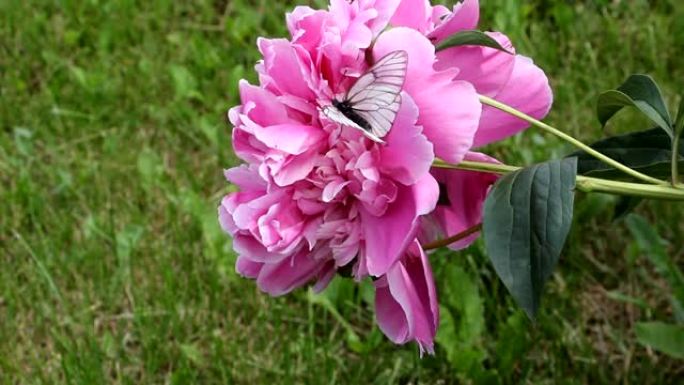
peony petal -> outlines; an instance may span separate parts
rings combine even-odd
[[[416,101],[420,109],[420,117],[418,123],[424,127],[423,133],[434,145],[435,155],[448,162],[459,163],[467,152],[472,146],[474,136],[477,130],[482,108],[477,93],[470,83],[459,81],[452,81],[444,77],[435,76],[430,79],[429,85],[419,86],[409,91]]]
[[[261,52],[264,56],[263,66],[259,67],[262,80],[262,85],[277,92],[282,95],[287,94],[294,95],[306,100],[315,100],[316,96],[312,90],[311,84],[313,77],[311,73],[311,63],[306,63],[304,59],[303,48],[294,46],[285,39],[271,39],[259,38],[257,43]]]
[[[402,104],[395,120],[393,126],[385,140],[387,144],[380,149],[380,158],[378,166],[381,171],[403,184],[409,185],[414,183],[428,172],[434,159],[433,146],[422,133],[422,127],[417,126],[418,108],[409,95],[405,93],[402,96]]]
[[[434,354],[433,343],[439,323],[439,308],[434,280],[429,261],[426,254],[419,243],[416,240],[407,251],[407,257],[403,262],[407,273],[415,289],[416,298],[413,299],[414,307],[414,314],[419,311],[423,311],[421,315],[417,317],[415,324],[414,337],[421,347],[421,351],[427,351]],[[392,277],[388,277],[390,288],[392,288],[393,281]],[[423,320],[425,322],[417,322]]]
[[[510,77],[515,65],[516,57],[508,53],[493,48],[485,47],[461,46],[441,51],[437,55],[438,61],[434,67],[440,70],[451,68],[459,68],[457,79],[467,81],[473,84],[478,93],[488,96],[494,96],[503,88]],[[510,41],[505,35],[498,33],[487,33],[512,53],[514,49]]]
[[[335,263],[331,261],[326,264],[318,273],[317,280],[312,290],[316,293],[320,293],[327,288],[330,283],[335,277],[337,271],[335,267]]]
[[[256,222],[259,217],[267,212],[270,207],[286,197],[285,191],[281,189],[267,194],[263,192],[259,194],[250,194],[244,199],[241,197],[249,193],[243,192],[239,192],[230,194],[226,197],[228,201],[232,199],[238,198],[238,203],[244,204],[236,204],[234,210],[232,210],[233,219],[239,228],[245,230],[250,230],[256,226]],[[229,208],[225,199],[223,205],[227,208]]]
[[[324,266],[326,262],[317,261],[308,256],[308,251],[304,250],[293,257],[274,264],[267,264],[263,266],[257,278],[257,285],[263,291],[273,296],[280,296],[288,293],[295,289],[304,285],[313,279]]]
[[[249,104],[251,108],[248,113],[250,120],[259,125],[267,126],[277,124],[287,123],[291,121],[288,116],[286,107],[282,103],[278,101],[277,97],[267,90],[250,84],[245,80],[239,81],[239,89],[241,101],[244,106]],[[236,121],[231,123],[237,125]],[[235,119],[231,117],[231,121]],[[231,116],[235,115],[233,112]]]
[[[432,21],[433,25],[439,26],[444,20],[452,14],[452,12],[446,6],[442,5],[437,5],[432,8]]]
[[[391,20],[391,24],[396,27],[408,27],[423,33],[427,32],[432,27],[431,20],[432,8],[428,0],[402,0]]]
[[[271,263],[276,263],[282,260],[288,256],[267,251],[263,245],[251,235],[235,234],[233,240],[233,249],[241,257],[246,258],[254,262]]]
[[[370,28],[373,32],[374,36],[376,36],[384,30],[387,26],[400,4],[402,0],[375,0],[373,7],[377,12],[378,16],[368,23]]]
[[[327,12],[319,10],[315,10],[307,6],[297,6],[292,12],[287,14],[286,17],[288,28],[292,37],[292,42],[304,47],[310,52],[314,51],[316,46],[321,42],[324,23],[328,20],[330,16]]]
[[[321,198],[323,202],[327,203],[332,202],[335,198],[350,182],[344,180],[340,178],[332,181],[327,184],[322,193],[322,197]]]
[[[374,33],[369,27],[369,22],[378,16],[378,12],[373,7],[368,8],[357,2],[355,3],[344,0],[331,0],[330,8],[330,12],[339,29],[341,44],[341,53],[344,55],[358,55],[359,50],[368,48],[371,44],[374,37]]]
[[[235,127],[232,132],[232,143],[233,149],[236,155],[243,160],[250,163],[255,164],[263,161],[265,152],[268,150],[262,143],[255,139],[253,135],[239,127]]]
[[[418,217],[416,213],[416,204],[410,187],[400,187],[397,199],[388,208],[382,217],[374,216],[364,208],[360,209],[363,226],[366,252],[366,262],[368,273],[376,277],[383,275],[399,258],[408,244],[414,236],[415,228],[415,223]]]
[[[270,148],[294,155],[298,155],[310,149],[327,136],[321,129],[307,125],[295,124],[282,124],[265,127],[255,129],[254,134],[256,138]]]
[[[377,61],[391,52],[402,50],[407,52],[408,56],[408,64],[405,88],[411,83],[417,83],[424,82],[426,77],[434,73],[433,64],[435,60],[435,48],[429,40],[417,31],[413,29],[402,27],[397,27],[383,33],[376,42],[373,48],[373,58]]]
[[[499,178],[496,174],[459,170],[442,169],[434,168],[431,173],[439,183],[442,190],[442,199],[435,210],[421,221],[421,241],[425,243],[434,241],[461,233],[477,225],[482,223],[483,209],[484,202],[491,186]],[[497,160],[484,154],[472,152],[466,156],[466,160],[499,164]],[[469,246],[477,239],[480,233],[476,233],[467,238],[448,246],[455,250],[460,250]]]
[[[254,279],[258,276],[264,264],[263,263],[253,262],[252,260],[242,257],[238,257],[236,264],[236,272],[245,278]]]
[[[230,182],[238,186],[243,191],[266,191],[267,183],[259,176],[257,168],[252,165],[243,165],[223,171],[225,178]]]
[[[532,59],[517,55],[513,71],[508,81],[503,88],[494,98],[499,101],[523,112],[537,119],[541,119],[545,117],[551,108],[553,96],[548,79],[543,71],[533,63]],[[483,111],[480,126],[475,137],[474,146],[482,146],[511,136],[523,130],[529,126],[527,122],[492,107],[487,106]]]
[[[418,217],[435,207],[438,195],[438,185],[430,175],[426,175],[416,185],[409,187],[399,186],[397,197],[389,206],[382,216],[378,217],[373,215],[364,208],[360,208],[365,244],[365,257],[368,273],[376,277],[385,274],[392,265],[398,260],[415,236],[418,223]],[[427,201],[426,197],[433,197],[431,202]]]
[[[434,352],[433,346],[439,319],[439,311],[435,286],[430,266],[426,256],[418,242],[414,241],[407,251],[406,255],[389,270],[386,276],[376,282],[376,319],[381,329],[393,342],[401,344],[414,340],[419,344],[421,351]]]
[[[393,297],[386,279],[388,278],[384,277],[375,282],[375,312],[376,320],[382,332],[393,342],[397,344],[402,344],[410,340],[409,327],[407,316],[399,303]]]
[[[425,215],[433,211],[437,204],[439,197],[439,185],[432,175],[426,174],[421,177],[413,186],[413,191],[417,205],[417,215]]]
[[[223,231],[231,235],[236,233],[239,229],[235,224],[230,213],[229,214],[228,210],[222,205],[218,207],[219,222],[221,227]]]
[[[460,31],[476,29],[479,21],[479,0],[464,0],[463,2],[455,6],[453,12],[444,19],[429,35],[430,39],[436,42],[438,42],[455,33]]]
[[[371,44],[373,39],[373,32],[364,24],[354,23],[349,27],[344,35],[344,40],[341,52],[349,54],[368,48]]]
[[[314,149],[297,156],[290,156],[285,162],[273,175],[273,181],[279,186],[289,186],[298,181],[304,180],[314,168],[316,161],[317,153]]]

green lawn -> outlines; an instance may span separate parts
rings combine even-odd
[[[636,321],[673,321],[668,282],[651,267],[648,249],[639,248],[623,222],[610,222],[615,199],[598,195],[579,197],[575,228],[557,274],[550,281],[537,324],[528,322],[497,280],[479,244],[459,254],[438,254],[433,257],[444,314],[436,356],[420,359],[416,346],[395,347],[374,327],[367,287],[337,281],[325,295],[316,297],[303,290],[284,298],[271,299],[234,273],[230,241],[217,227],[216,206],[227,187],[221,170],[235,164],[225,112],[236,103],[237,81],[243,77],[255,81],[256,37],[285,35],[284,14],[295,1],[254,0],[138,1],[61,0],[0,1],[0,384],[187,384],[335,383],[339,384],[560,383],[674,383],[684,375],[684,363],[639,345],[633,331]],[[631,72],[653,74],[673,104],[684,85],[684,8],[679,0],[627,0],[561,1],[483,0],[482,28],[502,30],[512,38],[520,52],[532,57],[551,76],[556,102],[548,121],[589,142],[603,135],[593,113],[597,93],[620,84]],[[684,265],[684,204],[651,202],[638,208],[639,215],[658,221],[657,229],[674,264]],[[554,139],[531,130],[489,150],[510,164],[527,164],[572,151]],[[628,112],[607,128],[612,133],[645,127],[646,123]]]

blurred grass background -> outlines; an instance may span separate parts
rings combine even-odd
[[[598,195],[580,197],[573,234],[546,294],[537,324],[530,323],[505,294],[479,244],[459,254],[439,253],[432,258],[439,281],[443,320],[436,356],[419,359],[416,346],[395,347],[374,326],[369,288],[337,280],[322,297],[303,291],[275,300],[258,293],[254,284],[235,275],[230,241],[218,228],[215,207],[228,188],[220,170],[235,164],[224,112],[237,102],[237,80],[255,80],[256,36],[284,36],[284,14],[296,1],[238,0],[190,1],[0,0],[0,384],[139,384],[372,383],[431,384],[468,383],[636,383],[643,384],[676,383],[684,379],[684,363],[639,345],[634,330],[635,322],[653,320],[672,321],[671,288],[647,258],[663,248],[679,267],[684,263],[684,209],[680,203],[648,203],[639,208],[639,215],[651,219],[664,242],[651,248],[639,243],[623,222],[610,222],[615,199]],[[649,73],[659,81],[673,106],[682,92],[684,77],[684,7],[680,0],[525,1],[521,0],[482,0],[482,29],[502,30],[512,38],[519,52],[530,56],[549,73],[557,102],[548,121],[589,142],[603,135],[594,115],[594,101],[600,91],[618,86],[630,73]],[[566,154],[572,149],[532,130],[490,150],[509,164],[524,164]],[[611,134],[646,127],[646,123],[628,112],[607,128]]]

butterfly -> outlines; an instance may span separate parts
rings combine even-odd
[[[393,124],[401,104],[401,97],[400,93],[404,85],[408,61],[408,54],[402,50],[391,52],[379,60],[364,74],[351,87],[342,100],[333,99],[332,104],[321,108],[322,113],[329,119],[342,125],[356,128],[373,141],[384,144],[382,138],[387,135]]]

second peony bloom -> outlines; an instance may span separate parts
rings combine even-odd
[[[526,128],[525,123],[481,105],[478,94],[490,96],[541,119],[549,110],[552,97],[546,76],[530,59],[483,47],[456,47],[436,53],[434,45],[455,32],[477,28],[479,16],[478,0],[465,0],[452,10],[421,0],[332,0],[327,11],[298,6],[287,17],[290,39],[258,39],[258,47],[264,59],[256,65],[260,85],[239,84],[241,104],[228,112],[233,128],[233,150],[246,164],[226,171],[226,178],[240,190],[224,197],[218,210],[221,227],[233,237],[238,273],[255,280],[260,289],[272,295],[282,295],[311,282],[322,291],[341,267],[352,271],[356,281],[371,277],[376,287],[376,319],[382,331],[395,343],[417,342],[422,351],[433,352],[433,343],[439,320],[436,290],[430,265],[420,243],[452,235],[481,223],[482,203],[495,177],[474,172],[433,170],[431,166],[436,157],[455,164],[467,159],[497,162],[471,149],[508,137]],[[358,129],[340,124],[322,114],[320,108],[346,92],[379,59],[396,50],[407,51],[408,63],[399,109],[383,144],[366,138]],[[513,53],[511,42],[500,33],[490,35]],[[473,241],[473,237],[453,246],[461,249]]]

